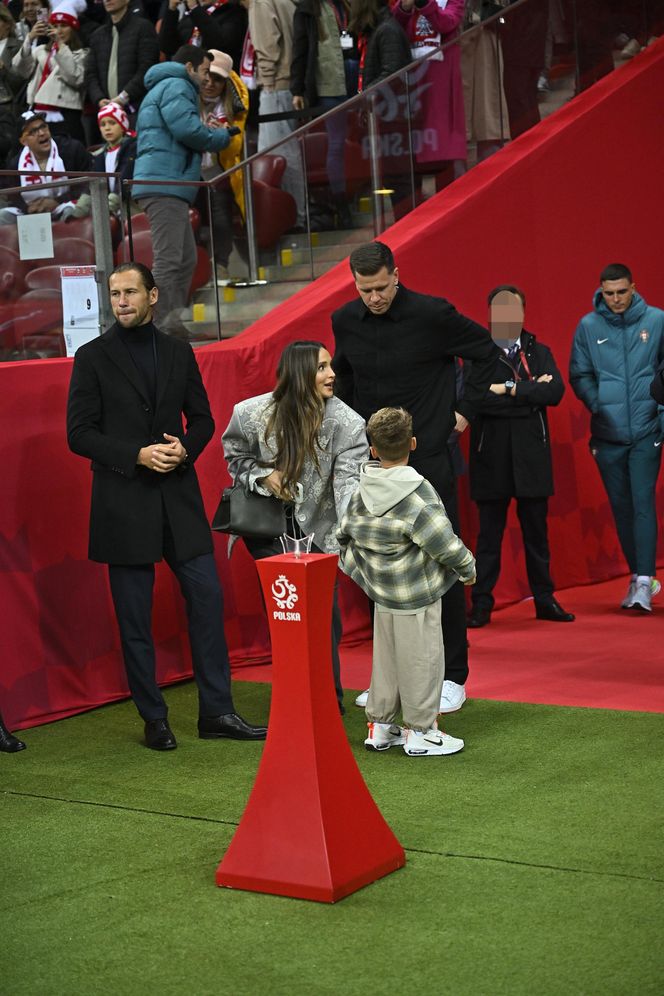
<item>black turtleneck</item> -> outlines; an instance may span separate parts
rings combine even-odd
[[[157,373],[156,368],[156,329],[151,321],[146,324],[130,328],[124,328],[117,322],[117,332],[120,339],[128,350],[134,363],[142,377],[147,393],[148,398],[154,411],[156,404]]]

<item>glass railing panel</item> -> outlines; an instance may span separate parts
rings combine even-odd
[[[121,229],[120,219],[109,213],[106,179],[73,177],[36,183],[33,179],[34,174],[2,171],[0,194],[0,360],[7,361],[53,358],[71,355],[78,345],[99,333],[111,320],[106,278],[113,265],[112,243]]]

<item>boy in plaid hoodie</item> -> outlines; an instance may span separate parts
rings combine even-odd
[[[372,677],[366,709],[368,724],[367,749],[381,751],[400,744],[409,756],[454,754],[464,748],[463,740],[449,736],[436,728],[444,670],[444,650],[440,620],[442,595],[459,578],[465,585],[475,582],[475,558],[454,533],[439,496],[430,484],[408,464],[410,452],[416,448],[411,416],[401,408],[383,408],[371,417],[367,428],[374,460],[362,467],[359,490],[351,499],[337,531],[342,569],[375,601]],[[400,707],[405,729],[394,723]]]

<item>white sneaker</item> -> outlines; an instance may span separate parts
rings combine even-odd
[[[460,710],[466,700],[466,695],[465,686],[449,680],[444,680],[441,693],[440,706],[439,712],[442,714],[455,712]]]
[[[368,689],[358,695],[355,700],[355,704],[357,707],[364,708],[366,707],[368,698]]]
[[[457,753],[464,748],[464,740],[452,737],[434,727],[425,732],[406,730],[406,740],[403,748],[405,753],[410,756],[445,755]]]
[[[630,581],[626,595],[621,604],[621,608],[628,609],[632,607],[636,591],[636,577],[632,577]]]
[[[406,737],[405,732],[402,728],[395,724],[367,723],[368,729],[368,735],[364,742],[366,750],[381,751],[386,750],[393,746],[403,746],[406,742]]]
[[[657,579],[652,578],[648,581],[639,581],[635,582],[635,592],[629,607],[639,610],[650,612],[652,611],[651,598],[661,590],[661,584]]]

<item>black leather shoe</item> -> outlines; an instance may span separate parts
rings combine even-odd
[[[145,726],[145,745],[151,749],[160,751],[173,750],[178,746],[174,735],[166,719],[158,719],[151,721],[146,721]]]
[[[536,619],[558,622],[571,622],[575,620],[575,615],[565,611],[559,603],[554,599],[548,602],[535,602]]]
[[[199,738],[204,739],[229,738],[239,740],[265,740],[268,728],[260,726],[252,726],[241,717],[233,712],[214,717],[201,717],[198,721],[198,728]]]
[[[26,744],[11,734],[5,726],[1,716],[0,717],[0,751],[12,753],[26,749]]]
[[[478,607],[474,607],[469,618],[468,617],[467,626],[469,628],[480,628],[491,622],[491,610],[486,608]]]

